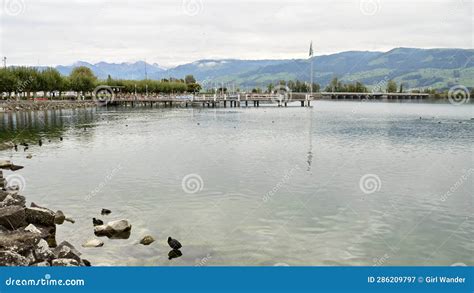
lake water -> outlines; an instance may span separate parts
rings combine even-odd
[[[291,107],[228,108],[210,109],[116,108],[9,114],[0,114],[0,140],[29,141],[32,146],[26,151],[2,150],[0,156],[26,168],[11,174],[21,175],[25,180],[23,193],[28,200],[55,210],[60,209],[77,221],[58,226],[57,241],[67,240],[74,244],[93,265],[266,265],[449,265],[459,263],[474,265],[474,163],[474,105],[460,106],[433,104],[338,102],[318,101],[311,108]],[[93,236],[92,216],[108,221],[126,218],[132,223],[131,237],[125,240],[102,238],[106,244],[101,248],[82,248],[81,244]],[[167,236],[179,239],[183,245],[182,257],[168,260]],[[148,233],[158,240],[149,246],[138,245],[139,239]],[[100,216],[101,208],[112,209],[112,215]],[[40,137],[43,141],[41,148],[36,143]],[[25,159],[28,153],[33,155],[33,159]]]

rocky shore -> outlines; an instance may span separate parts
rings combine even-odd
[[[97,105],[95,101],[90,100],[84,101],[60,101],[56,100],[52,101],[17,101],[13,100],[3,101],[0,100],[0,112],[5,112],[30,111],[56,110],[63,109],[74,109],[94,107]]]
[[[66,221],[75,222],[67,218],[62,211],[54,211],[31,203],[30,207],[26,207],[26,199],[14,188],[7,186],[7,182],[3,177],[3,173],[0,169],[0,266],[91,266],[90,262],[81,258],[81,253],[72,245],[68,241],[63,241],[57,244],[56,239],[56,225],[62,224]]]

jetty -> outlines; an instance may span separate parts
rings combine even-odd
[[[292,93],[283,95],[273,94],[258,94],[254,93],[248,94],[222,95],[208,95],[204,94],[192,95],[159,95],[155,96],[139,95],[119,95],[112,97],[104,104],[116,106],[128,106],[132,107],[139,106],[147,106],[151,107],[158,106],[171,107],[175,106],[188,107],[198,106],[215,108],[216,107],[250,107],[248,106],[258,107],[262,104],[275,104],[279,107],[286,107],[289,105],[298,105],[302,107],[310,107],[312,101],[321,100],[418,100],[429,98],[429,94],[419,93],[366,93],[344,92],[321,92],[312,94],[304,93]]]

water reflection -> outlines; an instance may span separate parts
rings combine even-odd
[[[178,258],[182,256],[182,252],[180,250],[176,250],[174,249],[170,251],[169,251],[168,255],[168,259],[171,260],[175,258]]]
[[[64,133],[70,129],[78,129],[90,124],[95,120],[96,109],[69,110],[54,110],[7,113],[0,113],[0,142],[12,142],[16,144],[38,144],[40,147],[43,143],[43,139],[49,141],[56,140],[60,140]]]

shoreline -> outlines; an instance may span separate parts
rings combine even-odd
[[[56,239],[56,225],[62,225],[65,221],[74,223],[74,220],[67,218],[61,210],[55,212],[47,208],[39,206],[32,202],[29,208],[26,204],[26,198],[19,194],[19,188],[9,187],[5,178],[3,178],[3,171],[0,170],[0,266],[38,266],[42,267],[55,266],[91,266],[89,261],[81,258],[81,253],[71,244],[67,241],[63,241],[57,244]]]
[[[19,101],[13,100],[0,100],[0,113],[10,113],[34,111],[62,110],[65,109],[75,109],[96,108],[102,106],[93,100],[83,100],[79,101],[73,100],[57,100],[39,101],[23,100]],[[328,99],[325,98],[321,99],[315,99],[311,101],[315,102],[322,101],[366,103],[366,102],[385,103],[396,103],[419,104],[452,104],[447,98],[431,98],[420,100],[412,100],[408,99],[404,100],[403,99],[399,100],[384,99],[378,100],[354,99]],[[145,101],[139,99],[135,101],[138,106],[148,107]],[[456,105],[467,105],[474,104],[474,101],[468,101],[464,102]],[[295,103],[299,101],[288,101],[288,103]],[[269,102],[268,105],[277,105],[277,104]],[[246,106],[241,106],[238,108],[246,108]],[[123,107],[127,107],[126,105],[122,105]],[[184,103],[185,99],[181,102]],[[119,103],[121,100],[117,100]]]
[[[64,101],[60,100],[42,101],[10,101],[0,101],[0,113],[8,113],[26,111],[43,111],[52,110],[71,109],[90,108],[97,107],[97,103],[93,100],[79,101],[74,101],[68,100]]]

